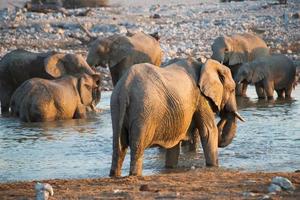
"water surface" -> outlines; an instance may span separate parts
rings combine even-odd
[[[78,178],[107,177],[110,168],[112,149],[112,133],[109,104],[110,92],[105,92],[102,96],[102,102],[98,107],[104,110],[100,113],[95,114],[84,120],[72,120],[47,123],[22,123],[18,119],[0,117],[0,182],[20,180],[34,180],[60,178]],[[252,86],[247,93],[253,98],[239,100],[239,108],[247,123],[238,123],[238,133],[232,144],[223,149],[219,149],[219,163],[222,168],[239,169],[249,171],[294,171],[300,168],[300,125],[299,121],[300,107],[300,86],[293,93],[294,101],[276,101],[272,103],[264,101],[258,101]],[[164,152],[156,148],[146,150],[143,174],[151,174],[164,172]],[[187,153],[183,150],[180,157],[179,168],[187,169],[192,166],[203,167],[204,161],[201,148],[197,154]],[[129,156],[127,154],[123,169],[123,175],[127,175],[129,170]]]

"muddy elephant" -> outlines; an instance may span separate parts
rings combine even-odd
[[[31,78],[36,77],[48,79],[53,79],[61,77],[65,75],[73,75],[79,73],[86,73],[92,75],[96,73],[87,63],[85,59],[82,56],[74,54],[68,54],[55,52],[39,53],[35,53],[21,49],[17,49],[8,53],[1,59],[0,64],[0,92],[1,110],[2,114],[9,112],[9,105],[11,96],[16,89],[25,81]],[[99,80],[98,85],[100,86],[96,89],[98,96],[94,100],[93,107],[100,101],[101,89]]]
[[[236,132],[236,118],[242,119],[237,110],[235,99],[235,84],[231,76],[230,70],[216,61],[209,59],[202,68],[200,63],[195,60],[190,58],[180,60],[163,68],[159,68],[154,65],[146,63],[134,65],[128,70],[127,74],[123,76],[114,89],[111,98],[111,112],[113,131],[113,149],[112,162],[110,176],[120,176],[122,164],[128,147],[130,147],[130,175],[141,175],[144,149],[154,146],[160,146],[167,149],[166,160],[166,166],[173,166],[177,164],[179,153],[179,145],[180,141],[189,139],[188,133],[192,133],[196,127],[199,131],[207,166],[218,166],[218,146],[227,146],[232,140]],[[221,112],[221,120],[217,127],[215,120],[215,112]]]
[[[115,35],[93,41],[89,48],[88,56],[87,57],[87,61],[90,66],[96,66],[109,67],[114,87],[121,77],[132,65],[140,63],[150,63],[160,67],[162,56],[162,51],[159,43],[153,36],[146,34],[142,32],[138,32],[129,36]]]
[[[60,120],[76,118],[84,118],[86,115],[86,108],[92,105],[94,93],[94,90],[97,86],[97,82],[100,78],[100,74],[87,75],[85,72],[74,76],[68,75],[61,78],[53,80],[50,80],[38,78],[33,78],[26,81],[13,93],[11,100],[11,112],[13,116],[18,116],[23,122],[40,122]]]
[[[237,34],[230,36],[221,36],[215,39],[212,45],[212,49],[213,53],[211,58],[220,62],[227,66],[231,69],[232,76],[235,77],[242,63],[249,62],[254,60],[260,57],[269,56],[269,49],[264,41],[259,37],[253,34],[245,33],[243,34]],[[246,96],[247,84],[243,84],[237,85],[236,92],[236,96]]]
[[[247,82],[245,83],[255,84],[256,91],[259,98],[264,98],[267,96],[268,99],[273,99],[274,89],[277,93],[279,98],[290,98],[292,90],[295,85],[296,73],[296,67],[291,59],[284,55],[270,55],[270,56],[259,58],[251,62],[243,64],[239,70],[235,79],[237,83]]]

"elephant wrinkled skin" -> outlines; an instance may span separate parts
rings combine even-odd
[[[179,145],[180,141],[189,139],[189,133],[192,133],[191,129],[197,128],[200,135],[207,166],[218,166],[218,145],[223,147],[229,144],[235,135],[235,130],[236,118],[241,118],[237,112],[234,90],[235,90],[235,84],[231,76],[230,70],[225,66],[213,60],[208,60],[203,66],[195,60],[191,59],[182,59],[163,68],[159,68],[148,63],[138,64],[131,67],[118,83],[113,91],[111,98],[111,111],[113,131],[113,152],[110,176],[120,176],[122,164],[128,147],[130,147],[130,175],[141,175],[144,150],[152,146],[160,146],[168,149],[166,156],[166,167],[173,166],[177,164],[179,153]],[[219,128],[223,133],[218,134],[218,128],[215,119],[215,112],[219,111],[224,114],[220,117],[223,121]],[[234,128],[232,132],[229,127]]]
[[[58,79],[52,80],[37,78],[33,78],[24,82],[13,94],[11,100],[11,111],[13,116],[19,116],[22,121],[27,122],[39,122],[78,118],[84,118],[86,115],[86,107],[91,106],[93,99],[93,91],[97,86],[96,82],[100,79],[99,73],[91,76],[84,73],[77,76],[79,77],[68,75]]]
[[[296,67],[291,59],[284,55],[273,55],[261,58],[260,58],[251,62],[243,64],[239,70],[235,79],[236,83],[242,82],[246,82],[251,84],[255,84],[257,94],[259,98],[263,98],[268,97],[268,99],[273,99],[274,90],[276,90],[279,98],[290,98],[292,90],[296,83]]]
[[[9,111],[9,105],[11,97],[13,93],[23,82],[27,80],[35,77],[47,79],[53,79],[61,77],[65,75],[74,75],[80,73],[86,73],[92,75],[96,73],[87,63],[83,57],[79,55],[73,54],[68,54],[55,52],[41,53],[35,53],[31,52],[21,49],[17,49],[7,54],[1,59],[0,64],[0,92],[1,110],[2,114]],[[98,95],[94,100],[93,105],[96,105],[100,100],[101,91],[100,90],[100,80],[99,82],[99,86],[96,90]]]
[[[211,58],[220,62],[224,64],[230,68],[232,73],[232,76],[235,77],[242,63],[249,62],[261,57],[268,56],[269,54],[269,49],[264,41],[259,37],[253,34],[245,33],[243,34],[237,34],[230,36],[221,36],[215,39],[212,45],[213,54]],[[246,96],[247,83],[237,85],[236,91],[236,95],[241,96]]]
[[[88,56],[87,57],[87,61],[90,66],[94,66],[109,67],[114,87],[121,77],[132,65],[140,63],[150,63],[160,67],[162,56],[162,51],[159,43],[155,38],[150,35],[146,34],[142,32],[138,32],[129,36],[115,35],[93,41],[89,48]]]

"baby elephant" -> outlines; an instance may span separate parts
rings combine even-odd
[[[26,81],[14,92],[11,101],[12,114],[15,116],[19,116],[22,121],[27,122],[39,122],[78,118],[84,118],[86,115],[86,107],[91,106],[95,94],[94,90],[97,86],[96,82],[100,79],[100,74],[89,75],[84,73],[77,76],[68,75],[56,80],[50,80],[38,78],[33,78]]]
[[[235,80],[237,83],[241,83],[246,82],[246,83],[255,84],[257,94],[259,98],[265,98],[267,94],[268,99],[273,99],[274,90],[276,90],[279,98],[290,98],[292,90],[295,85],[296,72],[296,68],[291,59],[284,55],[273,55],[269,56],[260,58],[248,63],[245,63],[239,70]]]

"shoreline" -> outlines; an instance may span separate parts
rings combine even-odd
[[[142,199],[233,199],[298,199],[300,195],[300,172],[245,172],[230,170],[204,168],[179,172],[172,172],[165,174],[137,177],[133,177],[127,176],[119,178],[72,179],[58,179],[38,181],[44,183],[48,183],[53,187],[54,196],[49,199]],[[4,199],[34,199],[35,195],[34,186],[37,181],[27,181],[23,182],[0,183],[0,196]],[[280,176],[290,179],[296,188],[294,192],[282,191],[272,195],[268,191],[268,187],[275,176]]]

